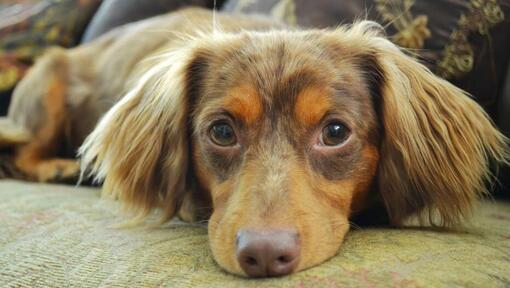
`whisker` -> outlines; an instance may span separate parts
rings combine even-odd
[[[217,12],[217,2],[218,1],[214,0],[213,5],[212,22],[213,20],[213,33],[216,34],[217,30],[217,20],[216,16]]]
[[[352,230],[356,230],[358,231],[363,230],[360,226],[351,221],[349,221],[350,226],[354,229]]]

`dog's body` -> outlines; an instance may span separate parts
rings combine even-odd
[[[140,75],[151,66],[151,57],[157,56],[159,51],[167,51],[186,44],[185,38],[201,33],[210,33],[213,29],[210,15],[207,11],[199,9],[187,9],[177,13],[167,14],[117,28],[92,42],[73,49],[53,48],[43,56],[15,90],[8,114],[9,121],[5,121],[3,125],[13,132],[5,131],[4,139],[9,137],[16,141],[25,142],[30,136],[50,139],[41,139],[41,146],[51,147],[36,147],[25,153],[30,155],[18,158],[18,165],[30,178],[41,181],[49,181],[75,176],[79,168],[75,161],[54,161],[58,153],[67,152],[63,155],[72,158],[80,145],[95,126],[99,118],[129,90]],[[221,27],[226,31],[238,31],[242,29],[257,30],[267,30],[280,24],[261,18],[232,17],[221,18]],[[60,93],[65,93],[65,99],[58,99]],[[55,114],[46,118],[47,110]],[[56,123],[48,123],[48,118],[54,119]],[[13,131],[12,126],[24,128]],[[60,147],[60,152],[52,151],[56,147]]]
[[[469,214],[472,205],[485,190],[485,181],[490,179],[489,160],[508,163],[509,156],[505,138],[497,131],[481,108],[460,90],[435,76],[380,35],[378,25],[364,21],[349,29],[293,31],[267,19],[218,15],[218,31],[212,32],[212,14],[203,10],[190,9],[119,28],[93,42],[74,49],[51,51],[38,62],[15,91],[8,118],[0,123],[12,132],[0,131],[0,146],[17,145],[16,166],[34,179],[44,181],[76,175],[78,167],[74,160],[58,158],[63,145],[73,152],[84,142],[80,150],[84,171],[104,182],[104,191],[116,196],[143,215],[158,207],[166,220],[178,213],[186,220],[209,219],[210,244],[216,261],[230,272],[252,276],[282,275],[321,263],[338,251],[353,215],[370,207],[370,199],[381,199],[393,225],[400,225],[411,216],[438,217],[443,225],[455,224]]]

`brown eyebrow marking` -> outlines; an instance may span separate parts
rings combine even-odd
[[[230,90],[223,103],[226,110],[231,113],[237,118],[247,124],[251,124],[261,117],[262,113],[262,102],[260,96],[257,92],[252,86],[248,85],[242,85],[237,87]]]
[[[329,93],[324,89],[319,87],[310,87],[303,90],[299,94],[296,101],[295,108],[295,114],[298,120],[303,124],[307,126],[313,125],[320,121],[324,115],[331,107],[331,102],[328,96]]]

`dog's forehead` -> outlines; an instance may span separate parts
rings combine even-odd
[[[262,96],[271,100],[283,95],[288,98],[288,90],[298,91],[309,85],[318,84],[325,84],[329,81],[333,80],[331,76],[334,71],[334,67],[329,60],[329,56],[320,45],[319,39],[315,39],[315,45],[311,45],[311,40],[304,37],[307,34],[299,35],[288,34],[283,33],[274,35],[270,34],[264,35],[257,35],[249,39],[238,53],[233,54],[232,61],[238,65],[246,73],[240,74],[240,81],[250,81],[256,88]]]
[[[229,86],[235,86],[249,82],[254,86],[262,96],[271,99],[288,94],[286,90],[300,90],[307,86],[317,84],[325,85],[329,82],[333,82],[335,77],[335,65],[331,62],[332,56],[319,37],[314,37],[305,33],[298,34],[288,33],[261,33],[242,38],[239,45],[229,49],[220,64],[219,73],[228,76]]]
[[[301,122],[311,125],[317,122],[333,107],[354,111],[359,107],[365,105],[369,98],[363,78],[363,73],[356,63],[355,59],[347,53],[342,57],[336,49],[335,43],[324,42],[320,35],[303,33],[260,33],[233,40],[229,45],[224,45],[216,49],[208,70],[210,77],[204,87],[205,100],[201,103],[215,103],[217,108],[225,109],[230,113],[248,123],[255,123],[262,116],[274,118],[283,118],[297,114]]]

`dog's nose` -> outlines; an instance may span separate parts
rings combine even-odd
[[[300,242],[298,233],[294,230],[240,230],[237,235],[237,257],[240,265],[247,275],[251,277],[283,276],[292,272],[298,265],[300,254]]]

